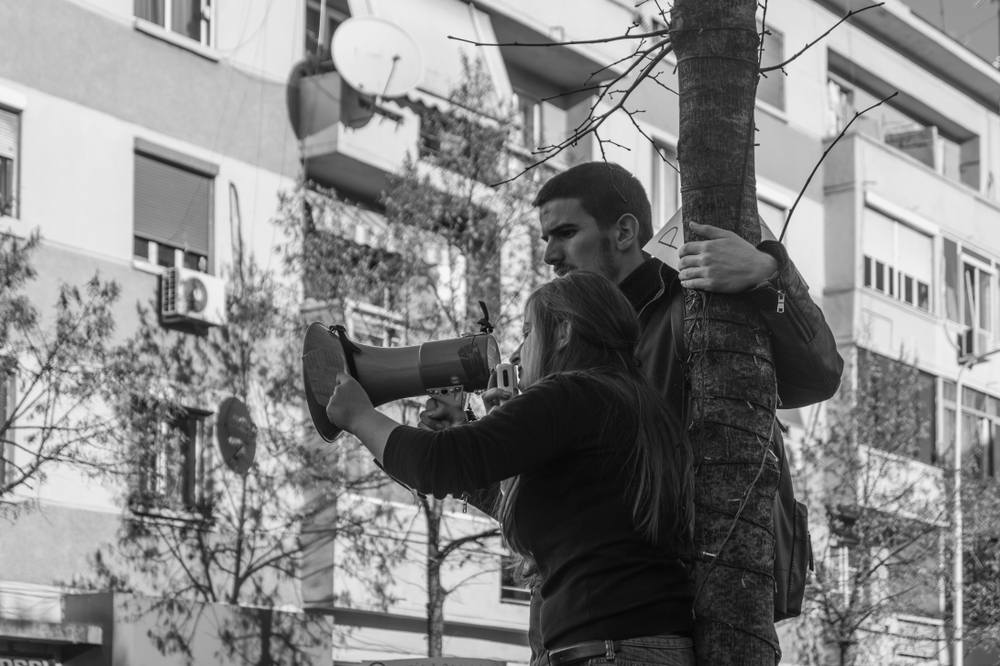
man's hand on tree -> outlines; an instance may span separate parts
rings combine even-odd
[[[770,278],[778,269],[778,261],[772,256],[759,250],[736,234],[710,225],[704,225],[691,222],[690,229],[707,240],[684,243],[680,248],[679,275],[683,287],[718,293],[740,293],[756,286]]]

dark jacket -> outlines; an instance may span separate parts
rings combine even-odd
[[[820,309],[809,296],[808,287],[790,260],[784,247],[775,241],[763,241],[757,248],[777,258],[779,268],[769,280],[746,292],[761,313],[770,332],[780,408],[797,408],[832,398],[839,386],[843,365],[832,333]],[[680,406],[686,414],[688,408],[685,387],[683,324],[685,307],[682,289],[675,270],[651,257],[623,280],[620,287],[639,314],[642,331],[637,352],[645,374],[670,404]],[[771,444],[780,466],[779,485],[774,507],[775,559],[775,621],[799,615],[805,581],[805,563],[812,560],[805,505],[795,501],[781,430],[776,423]]]
[[[757,248],[777,258],[779,269],[769,280],[745,293],[759,309],[772,336],[772,346],[781,408],[795,408],[817,403],[832,397],[839,386],[843,365],[832,333],[820,309],[809,296],[808,287],[790,260],[783,246],[775,241],[764,241]],[[679,314],[683,320],[683,292],[675,270],[654,258],[649,258],[619,285],[639,314],[642,332],[637,351],[645,374],[671,405],[683,405],[684,370],[677,353],[671,317]]]

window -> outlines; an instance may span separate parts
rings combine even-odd
[[[758,199],[758,211],[759,215],[775,237],[780,237],[785,221],[787,212],[785,208],[773,205],[761,199]]]
[[[845,128],[853,115],[853,95],[851,90],[831,77],[827,83],[827,101],[826,136],[835,137]]]
[[[854,540],[841,538],[841,544],[830,549],[830,553],[826,566],[826,585],[833,599],[843,606],[851,604],[858,571],[857,555]]]
[[[520,559],[506,554],[501,556],[501,582],[500,599],[502,603],[530,604],[531,592],[519,579],[518,570],[521,565]]]
[[[309,0],[306,4],[305,43],[306,54],[317,56],[324,55],[328,60],[330,56],[330,41],[336,30],[350,15],[349,9],[345,0],[326,0],[324,9],[321,4],[322,0]],[[325,8],[326,32],[321,36],[321,21]],[[323,54],[320,53],[320,38],[323,38]]]
[[[896,617],[893,633],[896,637],[895,656],[908,659],[907,663],[913,663],[921,661],[932,664],[939,663],[939,657],[943,640],[942,621],[933,618],[913,617]]]
[[[517,110],[517,130],[514,138],[521,147],[531,150],[537,149],[545,144],[543,117],[543,106],[538,99],[522,91],[516,91],[514,97]]]
[[[365,303],[350,303],[346,309],[348,336],[353,341],[372,346],[387,347],[398,345],[402,335],[405,323],[401,317],[381,307]]]
[[[962,435],[961,439],[963,470],[968,477],[985,480],[995,477],[1000,470],[1000,399],[969,387],[963,387],[962,406]],[[955,408],[956,386],[953,382],[945,381],[945,412],[946,424],[945,435],[947,444],[951,445],[955,444]]]
[[[950,320],[966,327],[959,336],[960,355],[981,353],[992,349],[995,330],[995,271],[992,262],[986,257],[969,248],[962,247],[956,242],[946,238],[944,242],[945,261],[944,266],[945,276],[946,316]]]
[[[213,450],[210,439],[210,428],[206,422],[209,412],[191,409],[180,414],[161,419],[144,421],[149,425],[148,432],[141,434],[141,453],[138,463],[137,505],[144,508],[168,509],[179,511],[188,511],[206,508],[210,502],[212,487]]]
[[[654,143],[654,149],[652,153],[652,185],[651,189],[652,207],[652,228],[657,229],[668,222],[680,206],[679,193],[679,173],[675,149],[659,143]]]
[[[852,129],[907,154],[943,176],[976,189],[980,189],[980,141],[978,135],[946,118],[921,102],[909,97],[901,96],[893,100],[879,105],[854,121]],[[827,89],[827,136],[834,136],[854,117],[855,112],[872,107],[897,88],[830,51],[831,65],[840,71],[829,71]]]
[[[784,90],[785,74],[779,69],[759,78],[757,89],[757,98],[775,108],[784,110]],[[767,25],[766,31],[763,35],[763,52],[760,66],[764,68],[778,65],[784,61],[783,40],[783,34],[772,27]],[[763,30],[762,26],[758,23],[758,29]]]
[[[0,109],[0,217],[4,216],[17,217],[17,177],[18,155],[19,123],[20,119],[19,114]]]
[[[864,210],[862,238],[864,262],[864,286],[886,294],[921,310],[930,311],[930,285],[932,281],[932,238],[870,208]]]
[[[134,258],[165,267],[183,267],[209,273],[210,239],[213,193],[213,178],[209,175],[146,153],[135,152],[134,228]]]
[[[133,13],[136,17],[158,25],[169,31],[182,35],[206,46],[211,46],[211,36],[212,5],[211,0],[135,0]]]
[[[910,455],[922,463],[932,464],[938,461],[940,453],[935,447],[936,435],[936,377],[902,362],[859,348],[859,377],[868,377],[868,385],[874,399],[873,409],[890,413],[889,420],[884,421],[888,430],[886,442],[873,441],[869,443],[877,448],[902,455]],[[900,408],[912,402],[917,403],[912,410]]]

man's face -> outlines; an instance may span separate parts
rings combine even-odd
[[[546,243],[544,261],[553,267],[556,273],[561,276],[573,270],[583,270],[600,274],[614,281],[618,272],[612,247],[614,226],[602,231],[595,218],[588,214],[577,199],[555,199],[545,203],[539,209],[541,237]]]

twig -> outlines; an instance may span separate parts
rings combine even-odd
[[[808,44],[786,61],[776,65],[759,69],[761,74],[781,69],[796,59],[806,51],[829,34],[842,23],[858,13],[884,5],[884,1],[879,3],[851,11],[843,17],[835,24],[816,39]]]
[[[637,39],[643,39],[649,37],[656,37],[669,36],[669,28],[644,33],[628,34],[613,37],[609,37],[587,40],[556,41],[545,43],[541,42],[527,43],[518,42],[496,43],[481,42],[454,36],[448,34],[448,39],[466,43],[477,46],[487,46],[508,47],[512,46],[525,47],[553,47],[579,45],[602,44],[617,41]]]
[[[778,242],[782,242],[784,236],[789,222],[800,200],[807,189],[813,177],[824,160],[830,151],[843,136],[856,119],[861,116],[891,99],[900,93],[898,91],[859,112],[855,112],[855,114],[825,151],[813,169],[799,193],[784,223]]]
[[[575,144],[588,134],[597,132],[599,128],[614,112],[623,107],[624,103],[637,86],[644,80],[672,49],[668,48],[662,48],[655,56],[651,57],[627,89],[623,91],[615,91],[624,93],[621,98],[607,111],[596,116],[590,115],[580,123],[570,136],[556,144],[546,148],[544,152],[548,153],[544,158],[526,167],[510,178],[491,185],[495,187],[511,182],[525,173],[551,160],[563,150]],[[608,87],[622,80],[646,58],[637,60]],[[608,95],[608,90],[604,90],[595,100],[591,108],[591,114],[595,112],[598,106]],[[663,40],[646,50],[647,54],[658,48],[667,46],[670,40]]]

